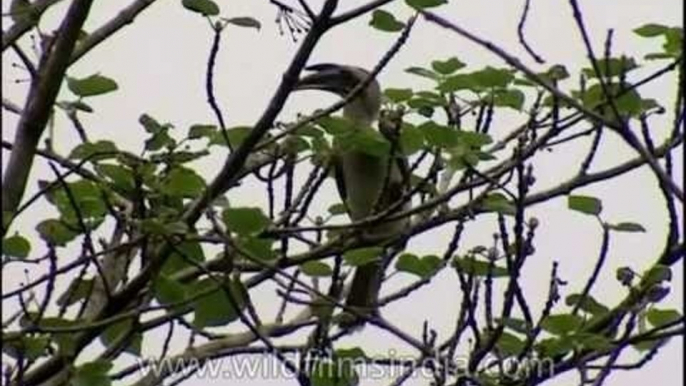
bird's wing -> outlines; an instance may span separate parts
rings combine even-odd
[[[347,213],[350,213],[350,209],[348,206],[347,199],[348,199],[342,163],[339,155],[334,155],[331,160],[332,166],[333,168],[334,178],[339,195],[345,207]]]
[[[410,187],[410,171],[407,158],[401,154],[392,154],[390,160],[392,163],[389,170],[391,174],[389,178],[387,178],[387,185],[384,187],[383,194],[378,204],[377,211],[382,211],[401,200]]]

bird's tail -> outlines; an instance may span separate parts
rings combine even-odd
[[[365,321],[364,316],[372,316],[377,312],[378,308],[376,305],[378,299],[378,295],[382,279],[383,269],[382,270],[383,263],[379,260],[360,266],[356,269],[350,289],[345,301],[345,305],[353,310],[356,314],[350,313],[349,317],[341,320],[340,325],[343,328],[353,328],[364,325]]]

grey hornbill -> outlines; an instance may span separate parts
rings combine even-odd
[[[352,221],[358,221],[385,210],[400,200],[408,185],[406,160],[401,154],[397,141],[390,139],[392,143],[386,156],[373,155],[356,148],[342,148],[334,143],[334,154],[333,158],[334,174],[339,193]],[[310,73],[300,79],[295,90],[323,90],[345,97],[361,82],[369,76],[369,72],[358,67],[333,64],[317,64],[306,68]],[[376,311],[375,306],[386,263],[380,259],[356,268],[345,302],[346,306],[364,314],[372,314]],[[343,116],[353,123],[352,130],[373,130],[374,123],[378,120],[381,104],[381,90],[377,80],[373,80],[343,107]],[[409,218],[379,222],[362,229],[363,238],[382,241],[399,234],[408,226]],[[339,322],[344,327],[352,327],[365,323],[361,319],[353,317],[347,322]],[[383,129],[382,134],[389,136]],[[403,206],[408,207],[409,202]]]

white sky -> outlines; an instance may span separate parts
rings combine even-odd
[[[139,152],[144,132],[136,120],[145,111],[162,122],[171,122],[181,131],[196,123],[214,123],[214,117],[206,102],[204,76],[212,34],[205,20],[181,8],[180,1],[159,1],[119,34],[96,49],[70,69],[70,76],[83,77],[98,72],[118,81],[119,91],[88,101],[97,113],[81,116],[91,139],[114,139],[119,147]],[[228,28],[224,33],[217,68],[216,91],[229,127],[254,123],[268,102],[297,47],[288,35],[280,36],[275,22],[276,8],[264,0],[219,1],[223,17],[250,16],[262,21],[262,29]],[[610,222],[637,221],[649,231],[644,234],[614,234],[604,278],[598,282],[592,294],[606,304],[614,304],[625,292],[613,278],[615,267],[629,265],[641,272],[661,250],[666,228],[666,214],[652,174],[644,168],[615,180],[576,191],[603,199],[603,218]],[[532,304],[542,304],[545,298],[552,258],[560,262],[561,277],[569,282],[565,293],[579,292],[594,263],[600,241],[600,229],[593,218],[569,211],[563,198],[533,208],[531,212],[541,220],[535,254],[525,267],[521,283]],[[606,29],[615,28],[613,52],[638,56],[658,50],[661,41],[637,37],[630,30],[649,22],[680,26],[683,0],[606,0],[580,1],[596,52],[601,52]],[[402,70],[412,65],[427,65],[432,60],[456,56],[474,69],[484,65],[505,66],[494,55],[453,34],[419,19],[408,42],[379,78],[383,86],[429,88],[430,84]],[[550,64],[565,64],[572,74],[585,65],[585,51],[571,16],[571,8],[567,1],[533,1],[525,33],[531,46]],[[517,41],[516,28],[523,1],[486,0],[478,1],[452,1],[437,12],[533,65]],[[453,328],[457,296],[454,273],[446,269],[431,285],[387,309],[383,314],[417,337],[424,319],[444,335]],[[370,16],[363,16],[325,36],[310,61],[341,62],[371,68],[398,36],[377,31],[367,26]],[[683,383],[682,340],[675,340],[660,352],[659,357],[639,371],[613,373],[607,385],[638,385],[642,384],[679,385]],[[584,153],[586,146],[569,146],[550,154],[543,154],[536,159],[537,189],[553,185]],[[407,346],[369,327],[345,341],[345,346],[363,345],[368,353],[384,352],[390,348],[406,353]],[[8,51],[3,56],[2,94],[22,106],[26,83],[14,84],[15,79],[27,77],[22,71],[8,66],[18,60]],[[324,94],[302,93],[291,97],[279,119],[289,121],[298,113],[326,106],[336,98]],[[616,139],[607,135],[593,169],[611,165],[636,155]],[[467,227],[461,252],[481,243],[489,244],[495,228],[492,217]],[[671,107],[676,87],[675,76],[671,75],[641,90],[642,96],[655,98]],[[412,244],[414,253],[441,253],[449,238],[451,228],[441,229]],[[85,30],[91,31],[117,13],[123,2],[97,1]],[[66,154],[77,142],[72,127],[62,118],[55,127],[55,149]],[[675,266],[672,293],[659,307],[680,307],[683,302],[682,262]],[[235,205],[264,204],[263,192],[249,186],[229,196]],[[31,237],[36,220],[45,216],[45,206],[29,209],[16,228]],[[277,301],[272,287],[260,289],[254,297],[266,315],[273,315]],[[219,168],[224,154],[214,148],[216,154],[198,167],[209,180]],[[495,119],[494,135],[505,133],[523,121],[509,116]],[[52,178],[45,162],[37,161],[26,196],[35,189],[37,178]],[[2,138],[12,140],[17,118],[3,110]],[[3,271],[3,291],[14,288],[24,274]],[[391,9],[401,20],[412,13],[400,0]],[[655,119],[654,130],[665,133],[669,116]],[[561,385],[576,381],[576,374],[570,373],[549,384]],[[223,380],[194,379],[188,385],[226,384]],[[363,381],[362,385],[383,385],[391,382],[389,378]],[[640,72],[645,75],[665,63],[653,62]],[[158,345],[144,341],[144,352],[154,354]],[[363,1],[341,1],[341,7],[354,7]],[[677,164],[677,180],[681,179],[684,165]],[[394,277],[393,288],[408,280]],[[265,379],[256,379],[252,384],[266,384]],[[407,385],[427,384],[415,379]],[[178,341],[179,350],[185,345],[185,338]],[[316,10],[321,1],[310,1]],[[51,21],[62,12],[51,12]],[[29,39],[23,38],[24,47],[29,47]],[[42,27],[48,32],[55,25]],[[4,12],[8,2],[2,2]]]

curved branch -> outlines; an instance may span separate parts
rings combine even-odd
[[[274,121],[284,105],[288,97],[295,86],[299,75],[318,41],[330,27],[329,20],[337,5],[337,0],[326,1],[320,14],[313,24],[311,29],[306,36],[302,44],[283,76],[280,84],[263,114],[256,123],[248,135],[237,149],[230,154],[224,165],[202,196],[189,207],[183,217],[187,223],[194,223],[200,216],[207,204],[225,191],[233,182],[256,145],[272,126]]]
[[[360,16],[364,14],[377,8],[392,2],[394,0],[375,0],[346,12],[343,13],[331,19],[331,25],[333,26],[344,23],[352,19]]]
[[[542,87],[555,96],[583,114],[587,118],[611,128],[646,160],[648,165],[660,181],[682,202],[684,201],[684,192],[665,172],[656,160],[625,126],[613,120],[603,116],[599,113],[584,106],[576,99],[563,92],[541,76],[526,66],[517,58],[491,42],[481,38],[443,18],[430,12],[420,11],[425,19],[462,36],[476,44],[485,48],[502,59],[509,65],[520,71],[530,80]]]
[[[76,62],[88,52],[95,47],[125,26],[133,22],[136,16],[157,0],[136,0],[125,8],[120,11],[116,16],[88,35],[75,49],[71,56],[71,63]]]
[[[69,60],[75,46],[78,36],[87,17],[93,0],[74,0],[70,6],[58,30],[54,42],[45,50],[38,69],[38,76],[32,82],[24,108],[16,130],[14,144],[15,148],[12,152],[5,173],[2,184],[2,212],[13,214],[22,199],[37,146],[52,111],[52,108],[69,64]],[[3,228],[3,234],[7,231]]]
[[[43,13],[51,6],[61,1],[62,0],[39,0],[29,6],[28,5],[27,15],[16,22],[5,32],[2,35],[2,50],[3,52],[27,32],[37,25]]]

